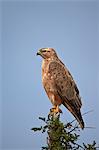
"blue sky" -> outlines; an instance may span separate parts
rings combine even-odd
[[[0,128],[2,132],[1,137],[1,149],[30,149],[39,150],[41,146],[44,146],[45,142],[46,136],[41,134],[31,132],[31,128],[43,124],[38,119],[39,116],[46,117],[49,111],[52,106],[46,95],[41,82],[41,65],[42,59],[36,56],[37,50],[42,47],[51,47],[55,48],[59,56],[68,68],[73,76],[79,88],[81,94],[82,100],[83,105],[81,111],[83,113],[90,110],[95,110],[91,113],[87,114],[84,118],[85,123],[87,127],[91,126],[97,129],[86,129],[81,132],[80,142],[91,143],[94,139],[99,145],[99,73],[98,64],[99,57],[98,53],[99,47],[98,43],[99,39],[99,15],[98,17],[99,9],[99,2],[97,1],[52,1],[4,1],[0,2],[2,10],[2,13],[0,17],[1,22],[0,26],[2,30],[0,42],[2,43],[2,49],[0,57],[0,63],[2,75],[1,78],[1,96],[2,96],[0,101],[1,107]],[[72,115],[62,106],[63,114],[60,119],[65,123],[74,119]]]

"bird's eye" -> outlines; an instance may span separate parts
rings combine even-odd
[[[46,52],[46,50],[41,51],[44,52]]]
[[[45,50],[41,51],[44,52],[49,52],[51,51]]]

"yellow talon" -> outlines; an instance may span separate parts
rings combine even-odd
[[[52,108],[50,110],[51,113],[62,113],[62,111],[59,107],[58,105],[56,106],[55,106]]]

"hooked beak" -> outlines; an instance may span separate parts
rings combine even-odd
[[[41,55],[42,54],[40,50],[39,50],[36,55]]]

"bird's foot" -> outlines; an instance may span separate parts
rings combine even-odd
[[[60,106],[56,106],[50,109],[50,113],[55,113],[53,114],[62,113],[62,110],[58,107]]]
[[[62,110],[58,107],[60,106],[54,106],[54,107],[50,109],[50,112],[48,116],[49,118],[58,119],[59,119],[60,113],[62,113]]]

